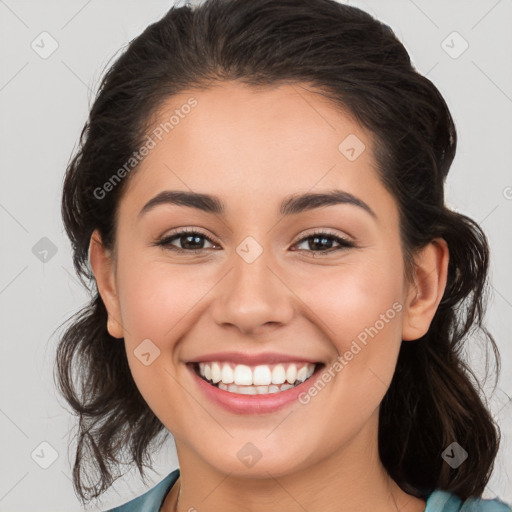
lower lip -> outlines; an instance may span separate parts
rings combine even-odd
[[[318,365],[318,367],[310,378],[298,385],[285,391],[260,395],[247,395],[226,391],[210,384],[197,375],[192,365],[186,364],[191,372],[197,385],[207,398],[230,412],[241,414],[258,414],[274,412],[298,400],[298,396],[312,385],[317,374],[322,369],[323,365]]]

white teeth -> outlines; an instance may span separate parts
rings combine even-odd
[[[234,391],[237,392],[240,394],[255,395],[257,394],[257,391],[255,387],[251,386],[239,386],[238,391]]]
[[[214,384],[218,384],[220,389],[243,394],[262,394],[273,393],[289,389],[311,377],[315,369],[315,365],[308,363],[288,363],[272,365],[258,365],[254,367],[240,364],[236,365],[225,362],[198,363],[200,375]]]
[[[217,362],[213,362],[211,368],[211,379],[214,383],[218,383],[221,379],[221,370],[220,366]]]
[[[255,367],[252,378],[252,383],[250,384],[257,385],[267,385],[271,384],[272,380],[272,375],[269,367],[264,365],[260,365]]]
[[[248,366],[239,364],[235,367],[234,374],[234,383],[239,386],[242,385],[253,385],[253,378],[251,368]]]
[[[234,393],[251,395],[264,394],[275,393],[289,389],[293,388],[295,386],[288,384],[283,384],[279,386],[275,385],[249,386],[240,386],[233,384],[228,385],[221,382],[218,385],[219,389]]]
[[[305,366],[299,369],[297,373],[297,380],[301,381],[302,383],[306,378],[307,373],[307,369]]]
[[[272,373],[272,384],[278,385],[279,384],[283,384],[286,380],[286,373],[283,365],[282,364],[278,364],[273,368]]]
[[[221,381],[226,384],[229,384],[234,382],[234,376],[233,371],[230,365],[226,364],[225,363],[222,367],[221,376]]]
[[[288,383],[293,384],[297,379],[297,370],[295,364],[291,364],[288,368],[286,372],[286,379]]]

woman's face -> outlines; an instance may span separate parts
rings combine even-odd
[[[129,182],[120,202],[113,267],[103,267],[93,258],[100,291],[109,311],[111,335],[124,338],[129,365],[138,388],[152,410],[175,437],[181,464],[202,463],[216,470],[237,475],[276,476],[304,469],[328,458],[354,456],[376,445],[378,408],[392,378],[401,341],[419,337],[427,327],[435,307],[412,319],[411,291],[404,278],[397,205],[378,178],[370,134],[349,117],[340,113],[323,97],[295,84],[258,90],[229,81],[209,90],[193,90],[167,100],[150,135],[154,143]],[[220,389],[197,376],[192,362],[209,362],[210,371],[202,365],[210,379],[234,380],[245,387],[252,377],[259,385],[254,396],[232,391],[252,392],[248,387]],[[295,380],[292,363],[299,369],[308,362],[317,363],[314,375],[297,387],[273,392],[261,382]],[[197,206],[161,201],[143,207],[164,191],[212,195]],[[339,191],[338,199],[299,200],[303,194],[330,194]],[[176,236],[186,228],[201,234]],[[108,268],[106,280],[99,274]],[[167,245],[156,245],[167,237]]]

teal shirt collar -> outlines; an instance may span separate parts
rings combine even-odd
[[[478,498],[470,498],[463,503],[459,498],[450,492],[440,490],[436,490],[428,495],[426,502],[426,507],[424,512],[512,512],[512,508],[499,500],[486,500]],[[178,478],[180,474],[179,469],[176,469],[151,489],[142,495],[121,506],[111,509],[105,512],[159,512],[164,502],[167,495]]]

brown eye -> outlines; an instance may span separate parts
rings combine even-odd
[[[204,245],[206,241],[216,247],[215,243],[203,233],[196,230],[182,230],[163,238],[154,244],[177,252],[197,252],[206,249]],[[175,245],[174,242],[177,242],[180,246]]]
[[[354,243],[344,238],[333,234],[322,232],[317,232],[301,239],[296,245],[307,242],[308,246],[306,249],[297,249],[301,251],[305,250],[312,252],[332,252],[348,248],[355,247]],[[338,247],[332,247],[333,242],[338,244]]]

